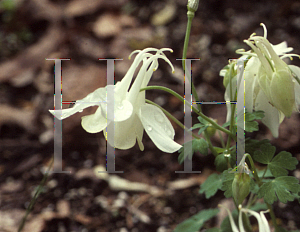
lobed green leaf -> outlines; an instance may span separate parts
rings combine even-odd
[[[294,177],[290,176],[280,176],[263,184],[260,188],[258,192],[258,196],[259,198],[263,198],[266,203],[272,204],[276,201],[278,200],[282,202],[283,203],[287,203],[287,201],[292,201],[295,199],[295,195],[292,193],[298,193],[300,190],[299,180]]]
[[[203,184],[201,184],[199,192],[201,194],[205,193],[206,200],[207,199],[208,199],[216,194],[216,193],[220,188],[221,190],[222,184],[222,175],[221,175],[214,173],[210,175]]]
[[[178,225],[177,226],[174,231],[175,232],[193,232],[198,231],[203,227],[204,223],[219,213],[219,209],[205,209],[207,210],[203,210],[189,218],[184,221]]]

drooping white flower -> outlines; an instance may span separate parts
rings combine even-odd
[[[144,148],[142,140],[144,129],[156,146],[161,150],[165,152],[172,153],[180,149],[182,146],[174,141],[175,132],[170,122],[161,109],[153,105],[145,104],[145,91],[140,92],[140,89],[147,86],[153,73],[158,67],[158,58],[164,59],[171,67],[174,72],[174,67],[163,52],[173,50],[165,48],[163,49],[147,48],[147,49],[135,51],[129,55],[129,59],[133,53],[138,53],[133,63],[122,80],[114,85],[107,85],[106,87],[100,88],[89,94],[81,100],[77,100],[73,108],[60,110],[49,110],[55,116],[59,115],[58,119],[62,120],[78,112],[80,112],[85,108],[92,106],[99,106],[95,113],[87,116],[82,116],[82,126],[88,133],[96,133],[102,131],[107,139],[106,128],[109,123],[114,123],[114,144],[110,145],[120,149],[128,149],[134,146],[137,142],[142,151]],[[114,118],[108,118],[107,110],[108,106],[104,103],[107,102],[107,90],[114,91]],[[130,89],[129,88],[136,69],[142,61],[142,65]],[[149,52],[156,52],[154,55]]]
[[[241,204],[240,206],[239,204],[239,219],[238,217],[239,230],[237,227],[235,223],[231,213],[230,213],[229,209],[220,204],[217,206],[224,208],[228,213],[229,218],[231,226],[233,232],[245,232],[245,230],[242,219],[242,213],[248,213],[252,215],[253,216],[255,216],[258,222],[259,228],[259,232],[270,232],[270,228],[267,220],[264,214],[270,211],[268,210],[258,213],[252,210],[246,208],[242,208]]]
[[[252,48],[252,51],[245,52],[242,48],[236,52],[244,55],[239,58],[246,61],[243,78],[245,79],[245,106],[248,112],[251,112],[261,110],[265,112],[265,116],[262,121],[271,131],[274,137],[278,137],[278,129],[285,116],[290,117],[293,111],[298,111],[297,107],[300,103],[300,87],[299,83],[295,81],[294,75],[300,78],[300,68],[293,65],[287,65],[282,59],[286,57],[299,56],[294,54],[284,54],[293,50],[293,48],[287,47],[287,43],[283,42],[277,45],[271,45],[267,39],[267,31],[265,25],[261,24],[264,29],[264,37],[251,35],[249,39],[244,41]],[[230,96],[230,84],[226,85],[225,100],[228,101],[234,101],[234,94],[236,91],[236,87],[239,88],[243,86],[237,86],[236,85],[238,74],[231,79],[231,87],[232,96]],[[223,69],[219,74],[224,77],[228,70]],[[229,120],[231,114],[229,106],[228,104],[227,109],[228,109],[227,120]],[[244,81],[237,81],[242,85]]]

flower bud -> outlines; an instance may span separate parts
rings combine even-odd
[[[223,83],[224,87],[226,88],[229,83],[229,82],[233,77],[237,75],[237,72],[235,68],[236,62],[237,61],[230,61],[228,65],[223,69],[222,69],[220,73],[222,77],[223,76],[224,76]]]
[[[213,136],[214,136],[215,132],[216,132],[216,128],[211,125],[213,124],[210,124],[206,129],[206,134],[209,138]],[[218,119],[214,120],[217,124],[217,120]]]
[[[246,173],[237,173],[233,174],[235,175],[234,179],[232,183],[232,193],[235,200],[238,205],[241,204],[248,195],[250,191],[250,180],[251,182],[250,176]]]
[[[199,4],[199,0],[188,0],[188,4],[187,7],[188,11],[194,12],[193,13],[197,11]]]

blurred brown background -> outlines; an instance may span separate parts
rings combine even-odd
[[[53,118],[48,110],[53,109],[54,79],[54,62],[44,60],[48,58],[72,58],[62,62],[63,101],[72,101],[80,99],[96,89],[106,85],[106,63],[97,58],[123,58],[115,63],[115,80],[121,80],[132,62],[127,56],[134,50],[149,47],[163,48],[168,47],[173,49],[174,53],[165,53],[175,67],[175,74],[172,74],[168,65],[160,60],[160,67],[153,76],[149,85],[164,85],[183,95],[183,74],[180,61],[175,58],[181,58],[187,20],[185,0],[163,1],[111,0],[1,0],[0,5],[0,207],[0,231],[15,231],[22,216],[43,176],[43,172],[53,156]],[[51,175],[31,215],[24,231],[133,231],[171,231],[180,222],[204,208],[216,207],[222,199],[221,191],[213,200],[198,194],[199,186],[214,169],[213,156],[196,154],[193,160],[193,170],[203,172],[199,175],[174,173],[184,169],[177,163],[178,153],[166,154],[157,149],[145,132],[143,140],[146,149],[142,153],[137,146],[129,150],[116,150],[116,170],[125,171],[120,176],[128,181],[148,184],[144,189],[114,189],[109,182],[94,175],[93,171],[97,165],[106,165],[104,133],[89,134],[83,130],[80,124],[80,117],[95,111],[92,107],[63,121],[63,170],[70,170],[71,174],[57,174]],[[242,42],[254,32],[263,36],[263,28],[259,25],[262,21],[268,29],[268,39],[273,45],[285,41],[294,49],[293,53],[300,54],[300,1],[206,0],[201,2],[193,22],[187,58],[201,58],[201,61],[194,61],[192,66],[193,78],[201,101],[223,101],[224,89],[219,72],[228,62],[228,58],[238,58],[234,51],[239,48],[250,49]],[[273,139],[270,132],[261,124],[261,134],[254,133],[250,136],[258,139],[269,138],[277,148],[277,153],[284,148],[300,160],[299,143],[300,133],[299,114],[295,113],[289,120],[285,119],[280,128],[280,138]],[[183,106],[176,98],[160,91],[147,91],[147,97],[162,106],[183,122]],[[300,226],[296,219],[300,212],[299,204],[290,203],[285,206],[277,205],[275,212],[284,227],[292,229]],[[219,120],[219,124],[225,123],[226,111],[224,106],[206,106],[202,109],[208,115]],[[183,144],[183,133],[177,125],[173,124],[176,131],[175,141]],[[216,219],[209,222],[207,226],[212,227],[220,223]],[[221,145],[216,135],[213,139],[214,145]],[[159,194],[150,191],[151,187],[159,189]],[[299,59],[294,59],[291,64],[300,65]],[[299,171],[291,173],[299,177]],[[135,186],[127,181],[126,186]],[[183,180],[184,184],[174,180]]]

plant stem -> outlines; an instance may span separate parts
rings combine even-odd
[[[188,46],[191,29],[192,23],[192,21],[194,17],[194,12],[188,11],[187,14],[187,19],[188,17],[186,32],[184,43],[183,53],[182,58],[182,66],[185,73],[185,61],[187,53]],[[192,81],[191,81],[192,93],[196,101],[196,102],[200,102],[194,85]],[[202,112],[200,104],[197,104],[197,107],[200,112]],[[189,79],[191,80],[191,78]]]
[[[275,232],[279,232],[279,228],[277,224],[276,217],[272,207],[272,205],[269,205],[271,204],[265,202],[267,206],[270,211],[269,211],[273,224],[275,228]]]
[[[250,161],[254,177],[257,182],[257,183],[259,187],[263,184],[261,180],[258,176],[257,171],[254,164],[253,160],[250,154],[246,154],[246,158],[247,156],[249,160]],[[272,221],[275,228],[275,232],[279,232],[279,229],[277,224],[276,217],[273,210],[272,205],[271,205],[265,201],[266,204],[269,210]]]
[[[49,174],[49,172],[53,164],[54,160],[54,158],[53,158],[50,163],[48,169],[49,170],[45,173],[43,178],[36,190],[35,194],[32,199],[20,224],[18,230],[18,232],[20,232],[22,231],[24,226],[26,222],[26,220],[29,214],[32,210],[36,202],[38,197],[43,190],[44,185],[48,178]]]
[[[196,113],[201,117],[210,123],[217,129],[222,131],[230,136],[236,141],[235,135],[233,134],[228,130],[222,127],[213,120],[206,116],[201,112],[199,110],[192,106],[192,110]],[[165,91],[170,93],[176,97],[181,101],[184,103],[184,98],[174,91],[166,87],[160,86],[150,86],[146,87],[139,90],[141,91],[153,89],[157,89]]]

